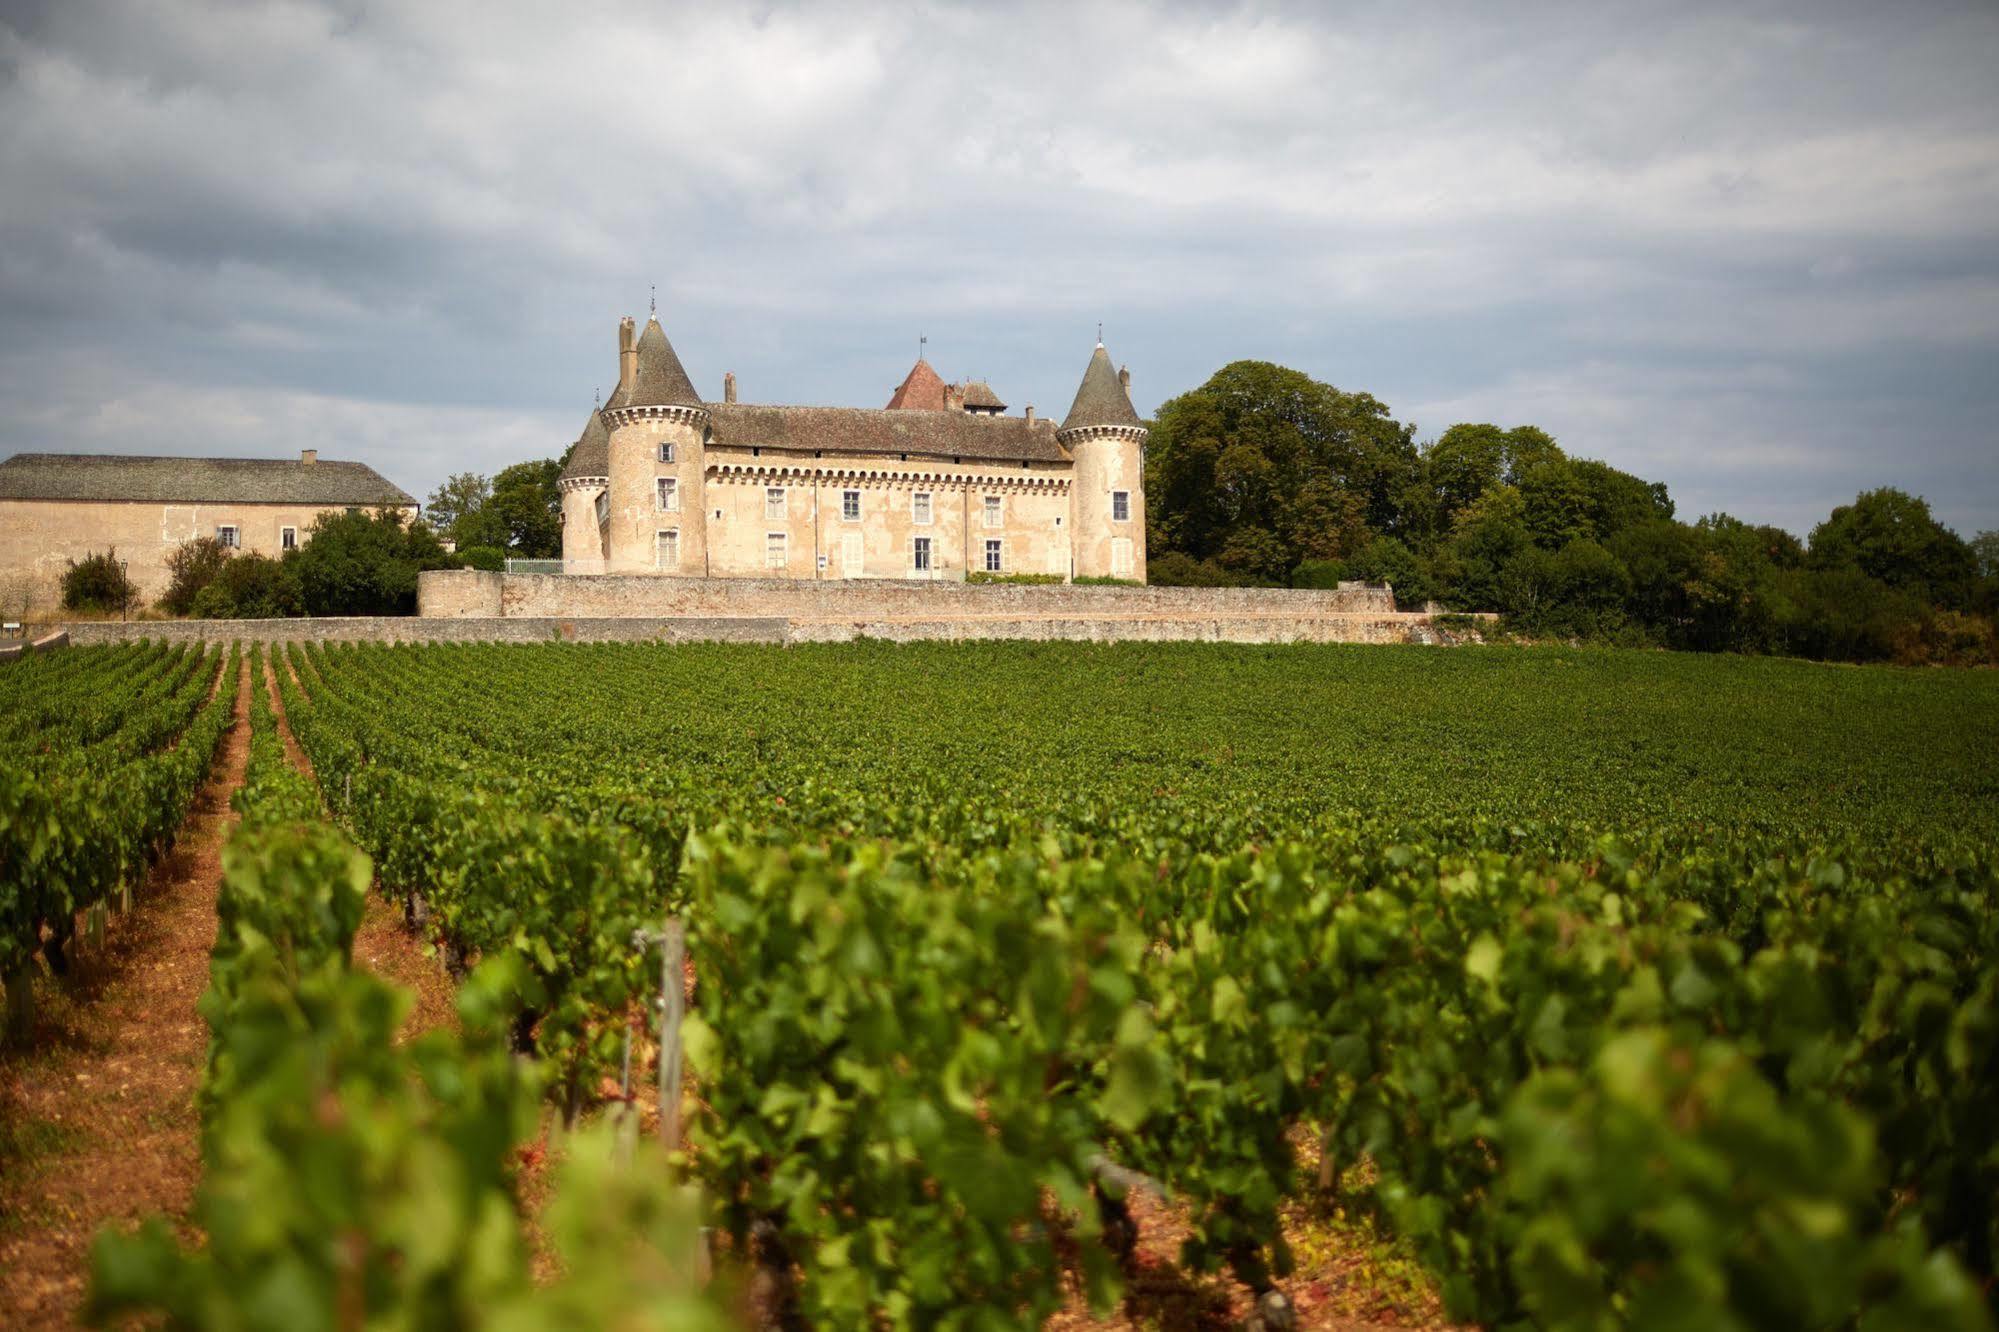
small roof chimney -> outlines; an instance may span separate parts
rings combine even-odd
[[[732,372],[726,372],[724,378],[724,402],[728,404],[735,404],[738,400],[736,375]]]
[[[1031,404],[1026,406],[1025,411],[1025,420],[1030,426],[1035,422],[1035,409]]]
[[[301,463],[308,466],[316,464],[317,458],[317,450],[312,448],[306,448],[301,450]]]
[[[1121,386],[1129,397],[1131,381],[1131,376],[1127,365],[1120,368],[1118,375],[1119,381]]]

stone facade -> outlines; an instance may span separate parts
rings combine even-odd
[[[429,618],[564,618],[774,617],[795,620],[986,622],[1008,619],[1257,619],[1301,621],[1355,616],[1396,619],[1392,590],[1385,585],[1344,584],[1337,590],[1093,586],[1089,585],[976,585],[944,581],[745,578],[681,579],[491,573],[473,570],[439,570],[419,574],[419,616]],[[1428,622],[1428,616],[1410,615],[1407,620]]]
[[[732,374],[720,402],[701,401],[655,317],[641,333],[629,317],[619,328],[619,383],[610,400],[589,416],[561,477],[564,573],[741,579],[962,581],[970,574],[1145,578],[1144,427],[1128,401],[1129,375],[1116,372],[1100,343],[1069,414],[1060,426],[1032,412],[1009,417],[999,396],[983,381],[948,386],[921,360],[884,409],[773,407],[739,403]]]
[[[61,578],[72,560],[115,548],[143,603],[155,602],[170,583],[165,560],[183,543],[197,537],[214,537],[222,526],[235,526],[240,549],[272,557],[282,555],[287,527],[301,543],[321,514],[342,512],[346,506],[233,503],[171,503],[0,499],[0,599],[0,607],[12,614],[24,609],[12,597],[23,596],[29,614],[42,615],[60,604]]]

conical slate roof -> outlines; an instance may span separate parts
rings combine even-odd
[[[1064,430],[1095,426],[1138,426],[1142,423],[1121,383],[1103,344],[1099,343],[1094,350],[1075,399],[1060,428]]]
[[[887,405],[888,410],[943,410],[946,405],[946,384],[925,359],[919,358],[903,382],[895,391]]]
[[[608,455],[609,433],[600,412],[593,409],[561,475],[561,480],[608,477]]]
[[[637,363],[632,390],[627,401],[618,405],[634,407],[673,406],[698,406],[701,400],[655,316],[649,320],[636,343]]]

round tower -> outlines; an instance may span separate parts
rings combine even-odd
[[[608,435],[606,565],[610,573],[703,574],[706,565],[703,481],[709,416],[655,315],[634,340],[629,317],[620,326],[620,386],[602,413]]]
[[[567,574],[602,573],[605,559],[604,525],[600,518],[600,500],[607,492],[609,434],[600,410],[594,407],[558,481],[562,515],[562,556]]]
[[[1073,403],[1056,436],[1074,460],[1071,488],[1072,570],[1075,577],[1114,577],[1144,583],[1146,574],[1143,462],[1147,431],[1128,399],[1128,375],[1115,371],[1103,343],[1097,343]]]

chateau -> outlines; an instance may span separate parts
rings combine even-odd
[[[1060,424],[1034,415],[1007,416],[1005,403],[983,382],[949,385],[921,358],[881,410],[738,403],[734,374],[725,376],[721,402],[702,400],[655,315],[640,332],[630,316],[620,321],[618,387],[601,409],[592,411],[561,475],[564,573],[650,574],[724,578],[964,580],[968,574],[1145,579],[1143,462],[1147,432],[1130,402],[1128,372],[1115,370],[1101,341],[1089,359],[1073,403]]]

